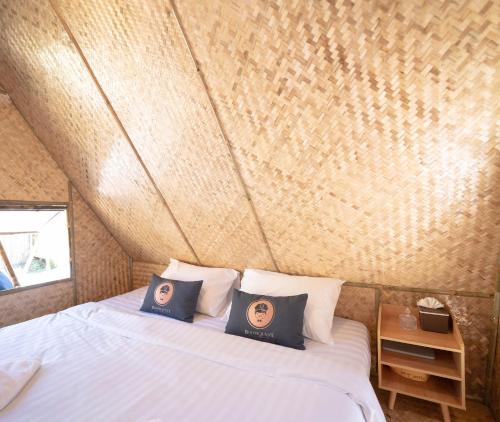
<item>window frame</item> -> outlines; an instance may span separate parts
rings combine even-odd
[[[70,253],[69,256],[70,274],[69,278],[48,281],[37,284],[26,286],[16,286],[10,289],[0,291],[0,296],[11,294],[37,288],[39,288],[63,282],[74,282],[74,252],[73,227],[72,208],[70,202],[54,202],[32,201],[20,201],[0,200],[0,211],[17,210],[31,210],[35,211],[40,210],[55,211],[57,210],[66,211],[67,224],[69,248]]]

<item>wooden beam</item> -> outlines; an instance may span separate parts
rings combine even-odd
[[[68,180],[68,195],[69,203],[67,215],[68,232],[70,249],[70,265],[71,277],[73,281],[72,289],[73,299],[73,303],[75,307],[78,303],[78,289],[76,273],[77,270],[76,265],[75,233],[74,214],[73,187],[72,182]],[[101,224],[103,224],[101,220]]]
[[[26,234],[31,234],[38,233],[38,231],[18,231],[14,232],[0,232],[0,235],[9,235]]]
[[[58,210],[65,210],[68,206],[68,202],[59,202],[37,201],[31,201],[9,200],[0,200],[0,209],[5,210],[15,210],[19,209],[38,210],[49,210],[53,211]]]
[[[497,348],[498,344],[498,337],[500,333],[500,260],[499,258],[496,280],[496,290],[494,300],[492,321],[491,322],[492,331],[490,337],[490,341],[488,355],[488,361],[486,374],[485,391],[485,403],[491,407],[493,395],[492,390],[494,376],[498,376],[495,371],[500,371],[500,368],[495,368],[495,364],[496,354],[500,353],[500,349]]]
[[[70,278],[66,278],[66,279],[57,280],[46,282],[40,284],[36,284],[24,286],[21,286],[13,289],[1,290],[0,293],[0,297],[5,295],[14,294],[27,290],[42,288],[46,287],[47,286],[59,283],[67,283],[72,282],[74,281]]]
[[[0,255],[5,265],[13,283],[14,287],[18,287],[20,286],[16,276],[13,268],[9,260],[5,250],[1,241],[0,239]]]

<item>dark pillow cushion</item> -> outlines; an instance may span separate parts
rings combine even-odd
[[[305,350],[303,334],[304,311],[308,296],[307,294],[279,297],[251,294],[238,290],[234,290],[229,319],[225,329],[226,333],[272,343],[297,349]]]
[[[162,315],[187,322],[193,322],[193,316],[195,312],[198,298],[203,281],[189,281],[191,282],[167,279],[154,274],[152,277],[149,287],[145,296],[141,311]]]

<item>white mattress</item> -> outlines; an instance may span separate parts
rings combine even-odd
[[[303,353],[318,355],[324,356],[342,363],[347,367],[355,371],[363,371],[369,378],[371,366],[370,337],[366,326],[359,322],[338,317],[334,317],[332,330],[334,341],[334,345],[328,345],[305,339],[305,345],[306,349]],[[142,304],[147,288],[148,287],[142,287],[131,292],[104,300],[102,303],[143,316],[162,319],[166,317],[154,314],[145,314],[139,310]],[[196,314],[193,323],[194,325],[222,332],[223,333],[227,322],[221,318],[215,318],[200,314]]]
[[[353,421],[383,421],[384,417],[367,377],[370,364],[368,334],[362,324],[338,318],[334,320],[334,345],[328,347],[308,340],[304,352],[221,333],[225,323],[219,319],[198,315],[192,325],[138,311],[145,289],[139,290],[98,303],[89,303],[0,330],[0,359],[41,358],[42,367],[17,398],[0,413],[1,421],[221,421]]]

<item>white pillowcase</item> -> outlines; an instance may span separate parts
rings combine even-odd
[[[196,310],[201,313],[216,317],[222,313],[227,305],[228,301],[228,295],[234,283],[239,282],[239,274],[236,270],[223,268],[217,268],[197,266],[181,262],[175,259],[170,259],[170,263],[166,270],[162,273],[161,277],[166,278],[183,281],[192,281],[203,280],[203,282],[198,299]]]
[[[304,323],[303,334],[307,337],[322,343],[331,344],[333,343],[332,333],[331,335],[334,312],[344,281],[339,279],[319,277],[293,276],[285,274],[255,269],[245,269],[241,284],[241,290],[248,293],[276,296],[289,296],[307,293],[308,297],[304,314]]]

